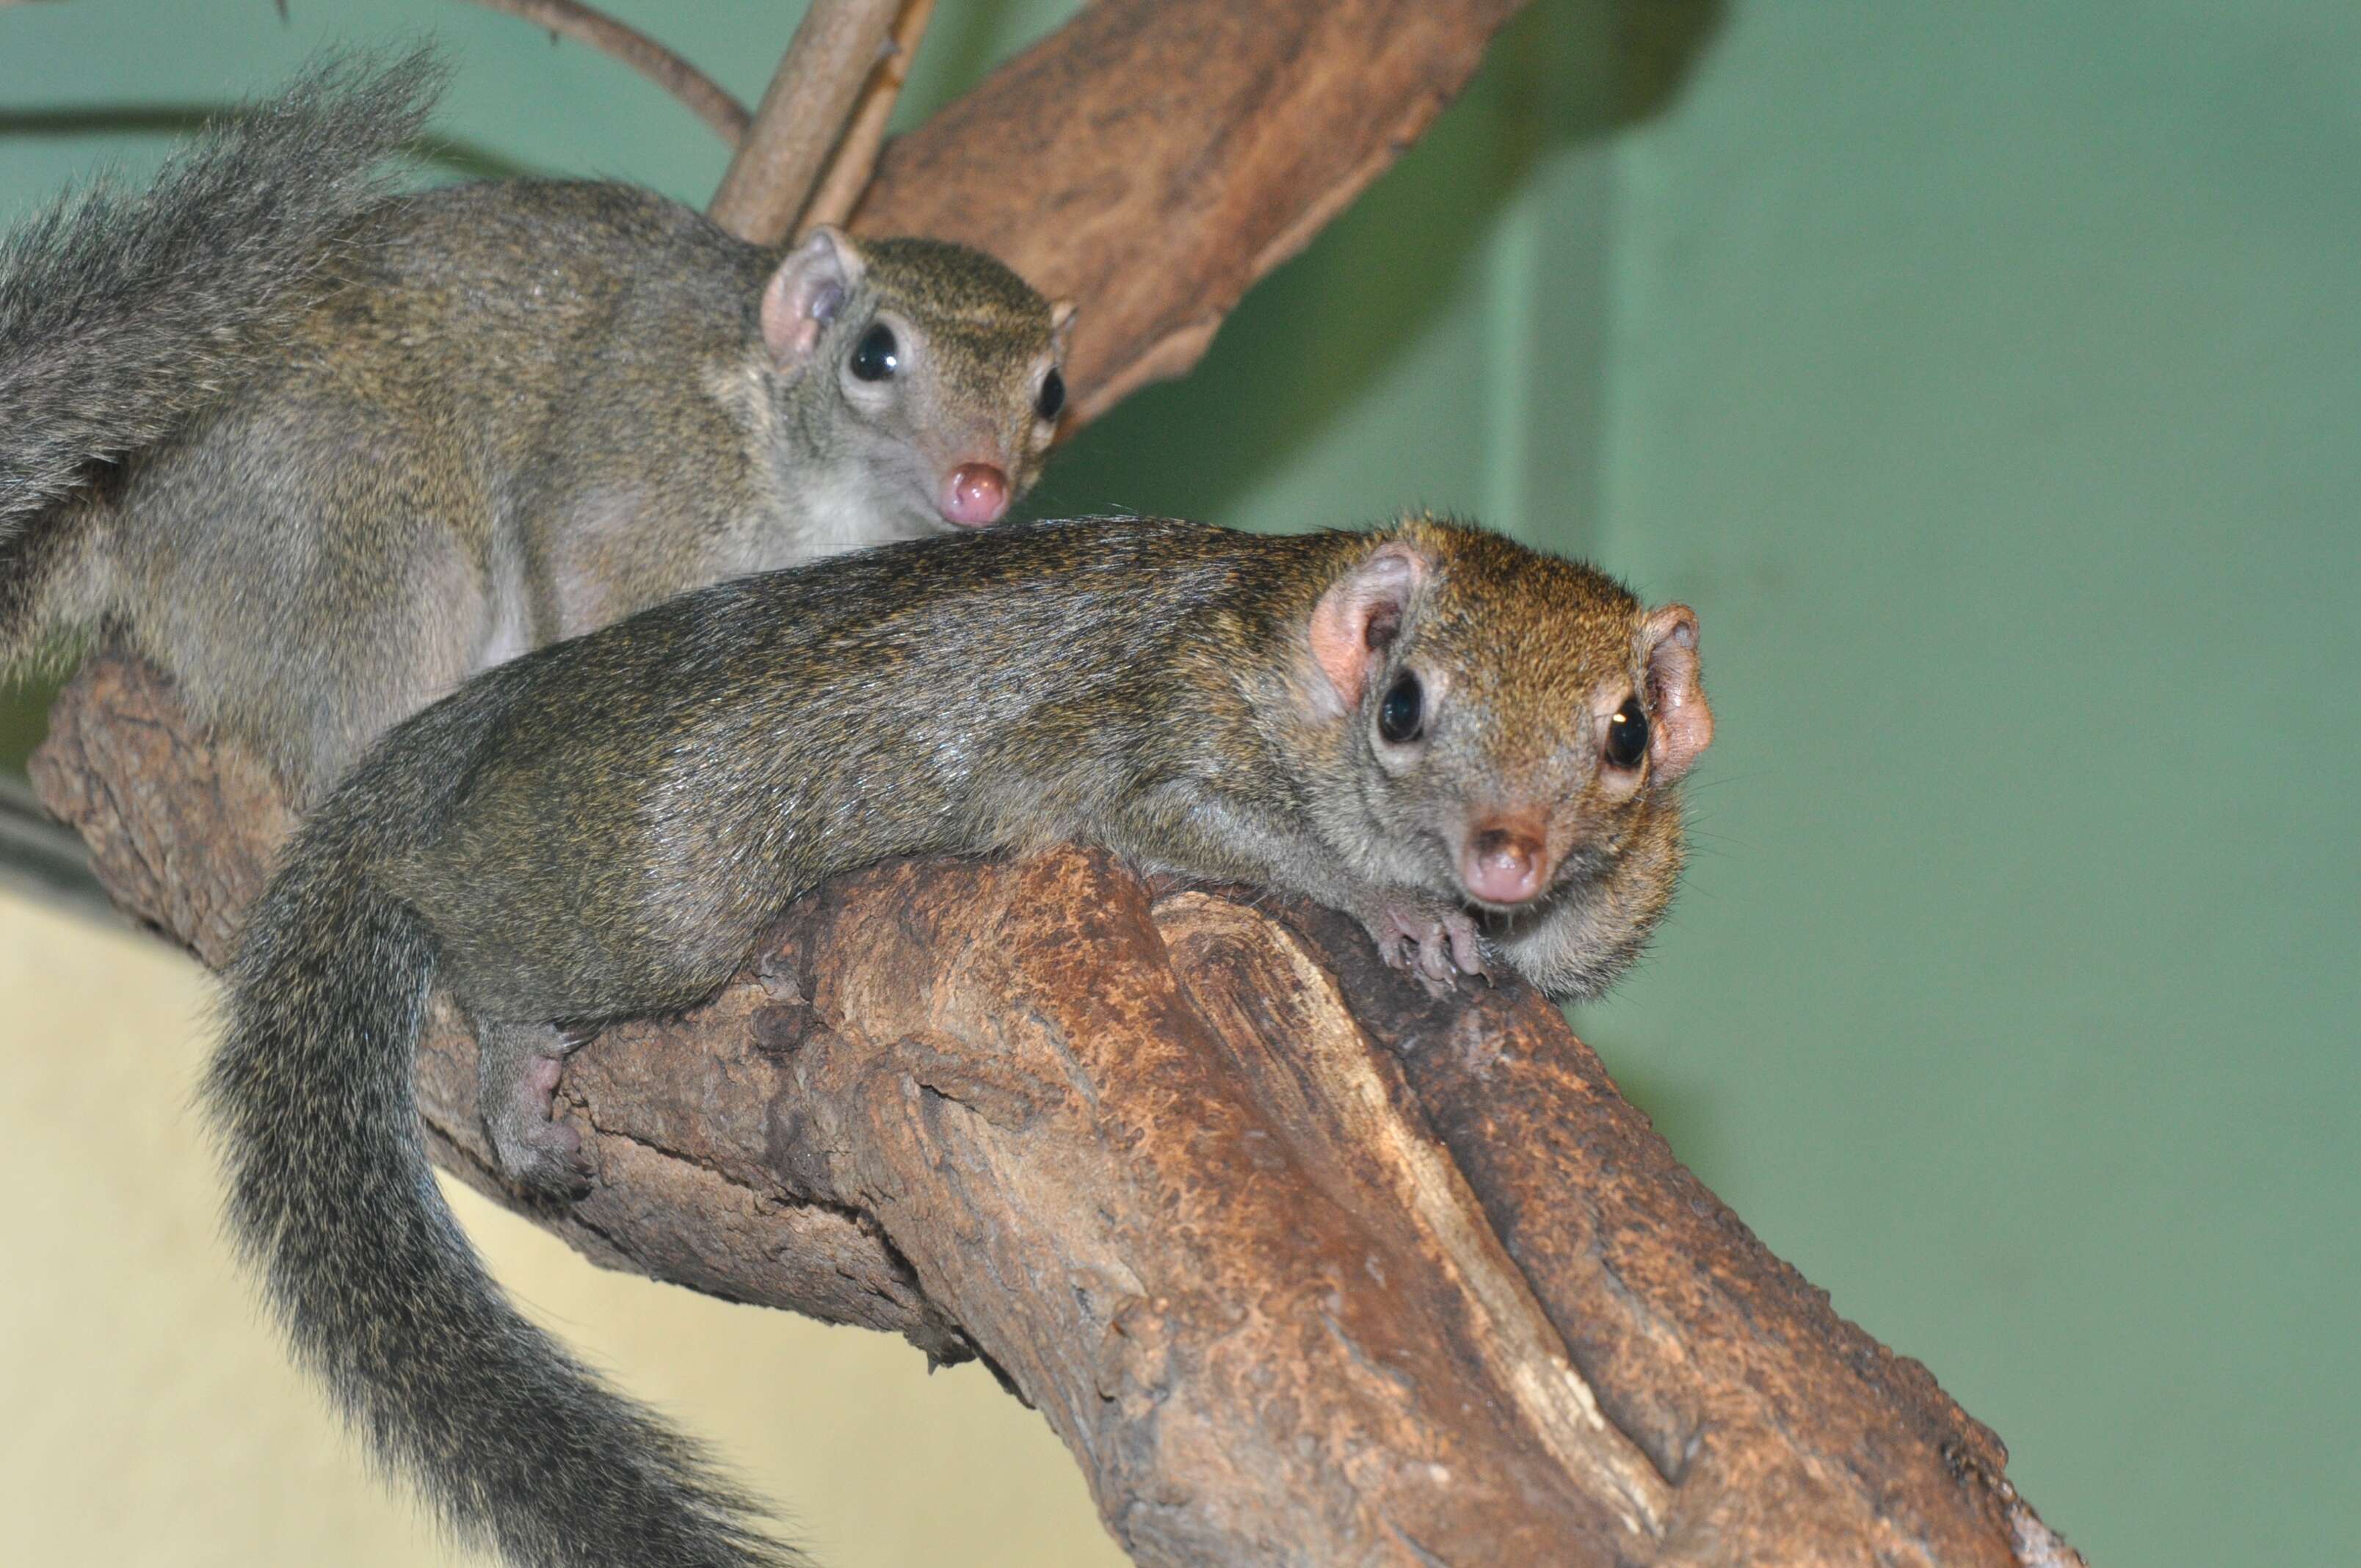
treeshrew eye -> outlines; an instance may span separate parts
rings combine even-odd
[[[1386,692],[1380,705],[1378,720],[1378,734],[1389,743],[1400,744],[1414,739],[1421,729],[1424,717],[1423,688],[1414,673],[1403,671]]]
[[[1042,382],[1037,400],[1037,414],[1042,421],[1055,421],[1065,404],[1066,389],[1060,372],[1053,367]]]
[[[1648,717],[1637,695],[1629,697],[1609,719],[1605,742],[1605,756],[1613,766],[1625,769],[1636,768],[1647,755],[1650,735]]]
[[[854,377],[864,381],[881,381],[895,376],[901,367],[898,343],[891,329],[881,323],[872,326],[856,345],[850,362],[850,368]]]

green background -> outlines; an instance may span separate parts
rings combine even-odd
[[[2361,10],[2347,0],[1875,5],[1821,0],[1539,0],[1428,141],[1233,317],[1194,378],[1142,394],[1082,437],[1042,485],[1038,510],[1174,511],[1276,529],[1376,517],[1408,502],[1472,512],[1697,606],[1720,729],[1695,791],[1698,854],[1677,916],[1641,973],[1577,1021],[1689,1163],[1851,1317],[1914,1356],[2011,1444],[2015,1482],[2097,1564],[2345,1562],[2361,1519],[2356,938],[2361,779]],[[142,170],[196,113],[278,82],[318,41],[436,33],[464,65],[443,121],[462,163],[629,178],[700,200],[723,157],[689,116],[606,60],[460,5],[305,3],[82,0],[0,12],[0,212],[15,214],[106,158]],[[795,7],[643,4],[612,5],[755,98]],[[909,110],[941,102],[1071,7],[951,3],[921,57]]]

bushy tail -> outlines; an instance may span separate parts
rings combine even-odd
[[[210,1070],[204,1095],[225,1144],[230,1229],[267,1280],[269,1297],[302,1362],[320,1374],[388,1467],[419,1483],[462,1535],[530,1568],[778,1568],[803,1561],[759,1532],[754,1504],[714,1475],[693,1444],[645,1409],[612,1392],[513,1308],[461,1234],[433,1179],[413,1101],[414,1058],[434,963],[426,933],[404,908],[377,892],[313,828],[258,905],[231,978],[225,1039]]]
[[[445,73],[423,49],[385,66],[368,58],[333,59],[311,70],[289,93],[214,124],[140,192],[104,181],[60,200],[0,240],[0,546],[87,479],[92,468],[151,446],[268,361],[273,337],[301,315],[311,281],[336,257],[332,236],[386,192],[379,166],[423,125]]]

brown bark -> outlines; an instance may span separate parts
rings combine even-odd
[[[1068,850],[1021,861],[899,863],[840,880],[792,909],[738,981],[687,1018],[616,1026],[568,1062],[560,1105],[588,1134],[598,1180],[577,1206],[526,1212],[594,1257],[721,1295],[899,1332],[940,1359],[983,1354],[1052,1423],[1083,1467],[1110,1530],[1142,1563],[2074,1563],[2004,1480],[2004,1450],[1926,1374],[1844,1321],[1685,1170],[1546,1002],[1518,982],[1436,1001],[1384,969],[1349,921],[1305,905],[1145,885],[1101,855]],[[166,685],[138,663],[102,655],[68,687],[34,773],[46,803],[86,837],[101,876],[126,907],[217,965],[289,820],[252,760],[193,736]],[[474,1113],[472,1042],[445,1015],[421,1054],[420,1103],[440,1160],[503,1202]]]
[[[801,217],[805,225],[845,224],[871,181],[886,137],[887,124],[934,10],[934,0],[901,0],[899,14],[893,27],[888,56],[874,67],[825,171],[820,175]]]
[[[896,13],[895,0],[812,0],[708,208],[709,215],[728,231],[757,245],[775,245],[788,238],[886,45]]]
[[[917,130],[889,144],[852,224],[858,233],[923,235],[971,244],[999,257],[1046,294],[1082,304],[1066,374],[1074,423],[1088,422],[1141,386],[1186,372],[1248,286],[1298,251],[1413,141],[1472,75],[1492,34],[1519,8],[1520,0],[1326,0],[1321,5],[1272,5],[1269,0],[1101,0]]]

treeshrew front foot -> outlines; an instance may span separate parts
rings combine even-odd
[[[1451,994],[1461,973],[1489,979],[1474,921],[1465,911],[1405,898],[1389,899],[1365,923],[1388,965],[1414,977],[1432,996]]]

